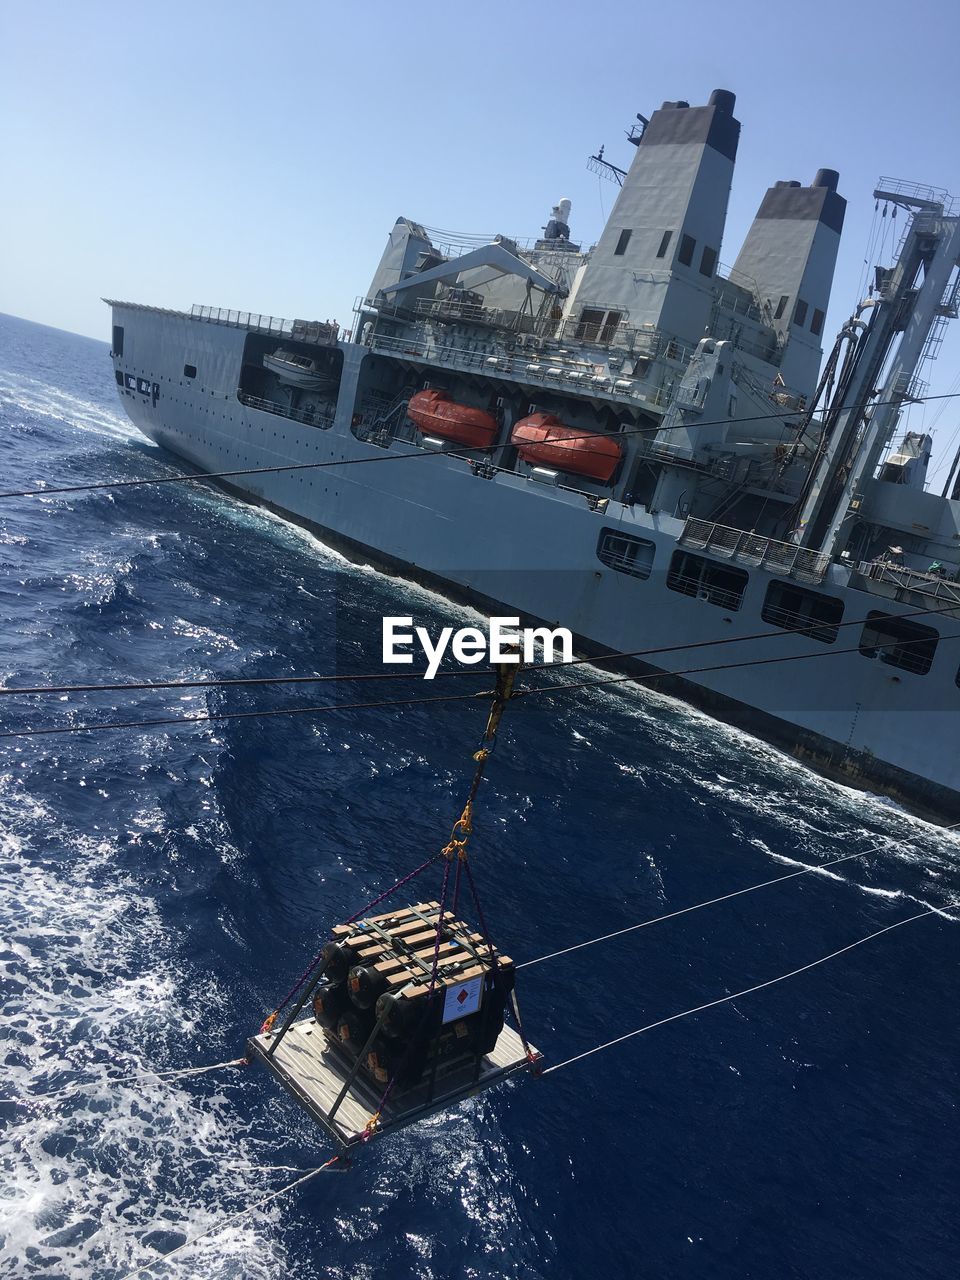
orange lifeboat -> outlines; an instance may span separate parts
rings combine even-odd
[[[416,393],[410,398],[407,409],[408,416],[421,431],[473,448],[487,448],[495,444],[499,429],[498,424],[494,416],[488,412],[453,401],[446,392],[438,389],[428,389]]]
[[[563,471],[581,475],[602,483],[609,483],[622,457],[622,445],[615,437],[568,426],[551,414],[539,412],[517,421],[512,430],[511,441],[524,461],[546,465]]]

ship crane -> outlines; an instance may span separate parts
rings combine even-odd
[[[469,272],[479,271],[485,273],[473,279],[473,284],[485,283],[498,276],[513,275],[525,280],[530,286],[550,295],[565,295],[565,289],[554,280],[546,276],[498,242],[491,242],[461,256],[445,261],[434,267],[413,274],[406,278],[382,287],[382,294],[395,296],[412,289],[418,289],[425,284],[453,280]]]
[[[898,182],[875,189],[874,198],[906,209],[912,216],[896,264],[889,272],[880,272],[881,295],[869,304],[870,316],[865,324],[859,316],[851,323],[861,330],[825,421],[819,461],[813,466],[804,491],[796,535],[801,546],[821,550],[832,557],[841,554],[854,524],[850,518],[869,479],[875,475],[883,449],[889,443],[905,403],[911,402],[917,368],[928,354],[937,325],[956,315],[957,269],[960,262],[960,218],[948,212],[946,195]]]

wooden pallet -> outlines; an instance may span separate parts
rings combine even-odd
[[[365,1126],[378,1107],[383,1091],[358,1074],[350,1085],[336,1113],[331,1117],[333,1106],[354,1064],[338,1043],[311,1018],[293,1024],[271,1057],[267,1053],[277,1034],[258,1034],[247,1042],[247,1055],[262,1062],[302,1107],[342,1146],[352,1146],[362,1140]],[[497,1084],[527,1065],[528,1060],[519,1036],[510,1027],[504,1027],[492,1052],[480,1059],[479,1068],[473,1055],[441,1064],[432,1083],[428,1080],[404,1092],[394,1091],[384,1106],[376,1135],[403,1128]]]

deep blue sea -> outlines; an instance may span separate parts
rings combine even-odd
[[[330,1147],[261,1068],[169,1081],[143,1074],[234,1058],[334,924],[443,843],[461,804],[484,714],[478,704],[457,704],[0,741],[0,1037],[4,1098],[80,1084],[55,1105],[0,1105],[0,1277],[114,1280],[325,1160]],[[661,1028],[537,1081],[525,1076],[415,1128],[370,1144],[349,1174],[324,1174],[155,1271],[159,1276],[242,1280],[643,1277],[724,1280],[951,1278],[958,1274],[960,924],[934,914],[793,980]],[[960,895],[960,840],[883,801],[828,783],[767,746],[654,694],[616,686],[511,706],[479,803],[472,855],[492,931],[518,961],[862,847],[868,857],[688,915],[519,975],[527,1032],[553,1063],[628,1030],[788,971],[909,914]],[[374,670],[379,664],[381,615],[412,614],[424,625],[471,616],[418,587],[347,562],[310,535],[208,487],[172,486],[0,501],[0,677],[6,685]],[[133,431],[118,401],[106,344],[0,316],[0,490],[167,474],[175,463]],[[369,698],[369,685],[0,699],[0,729]]]

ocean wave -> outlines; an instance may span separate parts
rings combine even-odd
[[[12,418],[18,413],[25,415],[25,425],[38,418],[51,420],[83,431],[96,433],[123,442],[145,439],[118,407],[115,411],[106,409],[103,405],[86,399],[39,379],[6,373],[0,385],[0,408],[5,408]]]
[[[183,1056],[185,982],[194,1004],[217,999],[216,983],[183,973],[155,901],[130,877],[117,869],[115,845],[71,830],[8,777],[0,780],[0,897],[4,901],[0,977],[5,993],[0,1029],[5,1065],[0,1093],[22,1101],[0,1105],[3,1193],[0,1197],[0,1276],[26,1280],[54,1275],[82,1280],[116,1276],[212,1224],[218,1217],[275,1186],[275,1178],[256,1172],[260,1148],[233,1081],[218,1079],[216,1091],[145,1076],[122,1084],[118,1078],[196,1064],[211,1055],[191,1037],[191,1062]],[[204,1254],[212,1275],[275,1278],[284,1271],[283,1249],[277,1237],[278,1210],[222,1232]],[[43,1094],[70,1089],[56,1104],[43,1103]],[[238,1159],[255,1165],[252,1175],[230,1168]]]

